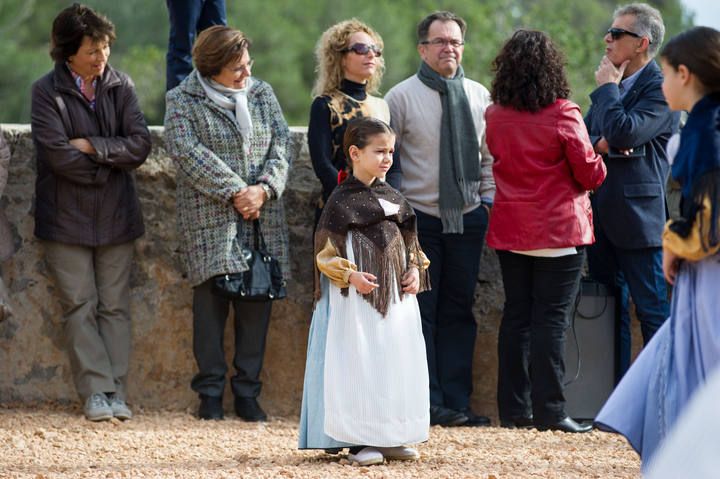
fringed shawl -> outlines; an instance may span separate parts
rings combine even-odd
[[[351,176],[334,190],[324,208],[315,233],[315,258],[329,241],[341,257],[347,259],[346,243],[347,235],[351,234],[353,253],[359,271],[371,273],[377,277],[378,288],[363,297],[384,317],[393,301],[393,281],[401,299],[404,294],[402,290],[402,277],[413,258],[423,258],[417,236],[415,212],[402,195],[383,181],[377,180],[369,186]],[[420,270],[420,291],[429,290],[429,276],[427,270]],[[398,211],[388,216],[380,200],[399,206]],[[320,297],[319,270],[315,266],[315,301]],[[342,288],[341,293],[346,297],[349,293],[349,288]]]
[[[707,236],[701,235],[702,247],[706,251],[717,245],[720,239],[720,233],[718,225],[720,200],[720,93],[714,93],[704,97],[695,104],[681,133],[680,147],[672,165],[672,175],[682,186],[682,199],[681,203],[682,217],[672,222],[669,228],[685,239],[690,233],[699,211],[704,208],[703,203],[705,198],[709,199],[711,211],[709,227],[703,224],[697,225],[701,231],[710,231]],[[703,215],[699,215],[701,223]]]

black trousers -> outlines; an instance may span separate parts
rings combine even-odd
[[[563,386],[565,371],[564,354],[566,331],[578,291],[585,253],[582,247],[577,254],[553,258],[528,256],[505,251],[498,251],[506,298],[498,341],[498,387],[497,396],[500,419],[508,419],[519,416],[528,417],[532,412],[536,425],[549,425],[565,418]]]
[[[225,387],[227,368],[223,343],[225,327],[231,302],[234,310],[235,349],[233,363],[236,373],[231,379],[231,386],[233,394],[240,397],[256,397],[260,394],[261,384],[259,377],[262,368],[272,302],[252,302],[237,300],[232,301],[213,294],[209,280],[193,288],[193,350],[199,371],[191,382],[192,389],[200,394],[217,397],[222,396]]]
[[[430,261],[429,272],[432,289],[417,296],[422,322],[428,364],[431,405],[459,409],[468,408],[472,388],[472,366],[477,327],[473,312],[474,295],[488,220],[486,207],[481,206],[463,215],[464,234],[443,234],[441,219],[416,210],[419,241],[424,252]]]

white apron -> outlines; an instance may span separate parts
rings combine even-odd
[[[324,385],[324,399],[325,409],[324,428],[327,435],[337,440],[353,444],[388,447],[427,441],[429,428],[429,385],[426,354],[419,309],[415,295],[406,295],[401,302],[395,290],[395,299],[384,318],[351,286],[348,297],[342,296],[339,288],[331,284],[329,292],[330,309],[325,356]],[[356,264],[349,233],[346,243],[348,260]]]

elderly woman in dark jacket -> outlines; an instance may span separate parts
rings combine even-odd
[[[132,171],[144,162],[151,149],[150,136],[130,79],[107,64],[111,44],[115,40],[114,26],[107,18],[82,5],[74,4],[59,13],[53,23],[51,56],[55,62],[55,68],[32,86],[32,134],[37,154],[35,234],[42,242],[49,271],[54,276],[63,314],[63,322],[74,380],[78,393],[85,401],[84,413],[89,420],[128,419],[132,415],[125,402],[126,386],[131,340],[129,280],[134,248],[133,241],[145,232]]]
[[[165,122],[165,144],[177,167],[177,202],[179,235],[182,243],[184,265],[193,288],[193,348],[199,371],[190,384],[200,397],[199,417],[203,419],[223,419],[222,398],[227,370],[223,345],[223,334],[231,301],[212,292],[211,279],[217,275],[246,271],[249,265],[240,253],[241,247],[253,247],[253,220],[258,219],[270,253],[279,260],[285,273],[289,272],[287,227],[281,196],[284,190],[289,166],[288,150],[290,133],[271,86],[251,75],[252,61],[249,54],[250,43],[242,32],[223,26],[214,26],[200,33],[193,50],[194,70],[179,86],[168,92]],[[233,362],[236,372],[231,381],[237,415],[247,421],[264,421],[266,416],[256,400],[261,388],[260,376],[272,303],[233,300],[235,323],[235,353]]]
[[[11,255],[13,250],[12,239],[10,235],[10,226],[5,215],[4,209],[0,205],[0,263]],[[11,155],[10,150],[1,131],[0,134],[0,198],[1,198],[7,182]],[[11,309],[7,301],[7,293],[1,276],[0,279],[0,322],[6,318],[11,316]]]

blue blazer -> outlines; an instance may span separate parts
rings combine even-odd
[[[585,120],[593,145],[603,136],[610,146],[610,153],[602,156],[607,168],[607,178],[592,196],[592,202],[595,228],[601,230],[615,246],[630,249],[662,246],[661,235],[668,215],[665,200],[665,185],[669,173],[666,146],[671,134],[677,130],[679,116],[670,110],[663,95],[661,87],[663,79],[660,69],[652,60],[644,69],[631,89],[621,101],[618,85],[614,83],[602,85],[590,94],[592,103]],[[618,150],[634,149],[630,156],[623,156]]]

